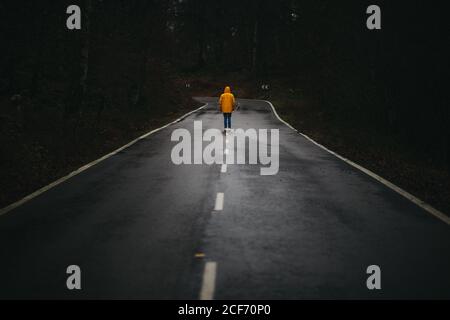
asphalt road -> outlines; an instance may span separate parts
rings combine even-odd
[[[0,217],[0,298],[135,298],[158,299],[197,299],[206,286],[216,299],[233,299],[382,298],[450,298],[450,227],[392,190],[312,143],[279,121],[266,102],[242,100],[240,109],[233,116],[233,128],[280,129],[280,166],[278,175],[260,176],[260,165],[229,165],[225,174],[219,165],[174,165],[170,157],[174,142],[169,141],[172,131],[177,128],[185,128],[193,132],[193,120],[203,120],[203,129],[223,127],[223,119],[212,99],[204,99],[210,105],[179,122],[153,134]],[[80,265],[82,290],[66,289],[66,268],[70,265]],[[381,290],[368,290],[366,286],[366,267],[377,264],[381,269]],[[223,210],[214,212],[217,193],[224,193]],[[204,275],[205,265],[215,263],[216,273]],[[203,253],[205,257],[196,257],[196,253]]]

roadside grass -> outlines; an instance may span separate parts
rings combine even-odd
[[[305,134],[326,147],[374,172],[445,213],[450,213],[450,175],[448,170],[445,166],[437,164],[416,150],[411,149],[406,140],[386,134],[382,130],[361,123],[358,125],[328,116],[322,111],[309,104],[307,100],[291,98],[286,92],[276,92],[271,100],[281,117],[301,132]]]
[[[126,115],[118,108],[112,108],[104,111],[99,121],[97,112],[85,112],[74,130],[73,122],[63,129],[60,115],[42,112],[35,113],[24,123],[19,120],[13,109],[7,107],[9,102],[5,100],[1,101],[2,106],[0,138],[1,152],[0,158],[1,162],[0,178],[2,182],[0,186],[0,208],[10,204],[88,163],[118,148],[143,134],[168,123],[200,105],[198,102],[187,98],[176,101],[173,105],[170,101],[163,102],[159,105],[153,105],[150,112],[137,110]]]

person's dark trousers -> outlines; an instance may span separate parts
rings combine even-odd
[[[224,119],[224,128],[231,128],[231,113],[223,113]]]

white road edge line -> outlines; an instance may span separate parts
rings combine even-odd
[[[221,167],[221,173],[226,173],[227,171],[227,164],[222,164]]]
[[[404,190],[387,180],[369,170],[338,154],[315,141],[313,139],[294,128],[294,127],[282,119],[278,114],[274,106],[270,101],[264,100],[258,100],[268,103],[271,107],[276,117],[283,123],[287,126],[301,135],[311,142],[333,155],[350,165],[363,172],[392,190],[396,192],[412,202],[426,211],[430,214],[447,224],[450,225],[450,217],[423,201]]]
[[[223,210],[224,200],[224,193],[219,192],[218,194],[217,192],[215,203],[214,211],[221,211]]]
[[[1,209],[0,210],[0,216],[5,214],[27,202],[32,199],[47,191],[69,179],[72,177],[77,175],[102,161],[112,156],[129,147],[139,141],[173,124],[177,123],[181,121],[190,115],[208,106],[208,102],[202,106],[183,115],[177,119],[159,128],[153,130],[139,137],[125,145],[115,150],[104,156],[85,165],[65,176],[41,188],[19,200]]]
[[[215,262],[210,261],[205,264],[204,272],[203,274],[202,285],[199,299],[202,300],[213,300],[214,296],[216,278],[217,268],[217,263]]]

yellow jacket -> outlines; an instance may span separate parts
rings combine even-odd
[[[234,111],[235,103],[235,99],[233,94],[232,94],[229,86],[226,86],[224,92],[220,97],[219,102],[221,112],[226,113],[230,113]]]

